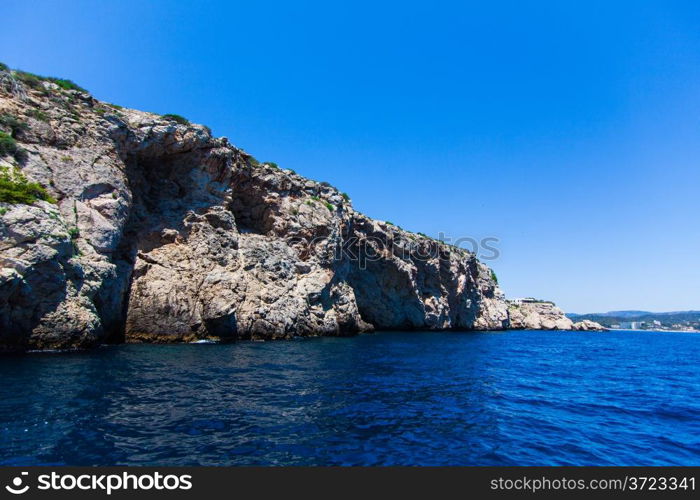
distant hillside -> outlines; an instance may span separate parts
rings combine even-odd
[[[601,313],[593,313],[581,314],[571,313],[567,315],[570,317],[580,317],[593,315],[601,317],[614,317],[631,318],[638,317],[646,315],[655,314],[649,311],[625,310],[623,311],[612,311]],[[660,314],[670,314],[668,313],[657,313]]]
[[[613,311],[602,313],[576,314],[572,313],[566,315],[577,322],[586,319],[598,322],[604,326],[609,327],[622,323],[637,322],[651,323],[658,320],[662,326],[670,328],[676,325],[693,326],[697,329],[700,325],[700,311],[651,312],[647,311],[629,311]]]

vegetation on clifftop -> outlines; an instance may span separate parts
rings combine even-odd
[[[47,81],[55,84],[65,90],[75,90],[88,93],[88,91],[71,80],[54,77],[42,76],[27,72],[18,70],[15,70],[13,73],[16,78],[32,88],[37,89],[40,87],[43,81]]]
[[[5,71],[10,73],[13,78],[36,90],[44,90],[43,86],[43,82],[49,82],[53,83],[64,90],[76,90],[82,92],[88,93],[88,91],[71,80],[52,76],[43,76],[20,70],[13,70],[3,63],[0,63],[0,71]]]
[[[184,117],[180,115],[176,114],[173,114],[169,113],[171,114],[166,114],[162,115],[163,118],[177,123],[183,125],[189,125],[190,121]]]

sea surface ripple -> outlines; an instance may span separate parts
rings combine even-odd
[[[387,332],[350,338],[326,338],[205,345],[110,345],[88,352],[0,357],[0,465],[647,465],[700,465],[700,334],[651,332],[577,332],[510,331],[433,333]]]

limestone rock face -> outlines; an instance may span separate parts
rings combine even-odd
[[[573,330],[582,331],[607,331],[608,329],[600,324],[591,320],[586,319],[581,321],[573,323]]]
[[[563,311],[550,302],[542,301],[508,301],[509,324],[509,328],[516,329],[549,330],[572,330],[574,326],[573,322],[565,316]]]
[[[334,188],[269,165],[260,164],[225,138],[214,138],[205,126],[181,124],[154,114],[115,107],[76,90],[64,90],[49,82],[30,88],[5,71],[0,72],[0,115],[10,115],[28,126],[16,131],[0,125],[28,153],[19,165],[24,176],[43,185],[58,203],[38,201],[31,205],[0,203],[0,350],[83,348],[103,342],[176,342],[203,339],[272,339],[319,335],[350,335],[374,329],[502,329],[513,323],[503,295],[486,267],[471,253],[356,213],[348,199]],[[0,159],[0,165],[11,166],[17,161],[9,156]],[[554,327],[571,325],[555,321]]]

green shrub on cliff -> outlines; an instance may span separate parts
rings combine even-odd
[[[498,279],[496,273],[492,270],[490,270],[491,278],[495,283],[497,286],[498,284]]]
[[[57,85],[61,88],[65,90],[77,90],[81,92],[88,92],[87,90],[78,85],[74,82],[72,80],[53,77],[45,77],[45,79]]]
[[[53,203],[57,203],[41,185],[35,182],[30,182],[16,166],[13,170],[7,167],[0,167],[0,201],[10,203],[31,204],[37,200],[44,200]]]
[[[161,116],[165,119],[176,122],[177,123],[183,125],[188,125],[190,124],[189,120],[180,115],[174,114],[165,114]]]
[[[48,81],[53,83],[65,90],[75,90],[88,93],[88,91],[71,80],[62,78],[42,76],[19,70],[14,70],[14,77],[21,81],[30,87],[36,89],[41,89],[43,81]]]
[[[27,72],[16,70],[18,71],[14,71],[14,77],[28,86],[32,88],[37,89],[41,86],[42,79],[37,75]]]
[[[18,162],[23,163],[26,159],[26,151],[18,146],[14,138],[10,135],[4,132],[0,132],[0,157],[8,155],[12,155]]]
[[[47,122],[49,121],[49,117],[48,114],[40,110],[36,109],[32,109],[29,113],[32,117],[40,121]]]
[[[5,113],[0,115],[0,125],[10,128],[12,137],[15,137],[18,132],[28,130],[28,125],[24,122],[11,115]]]

